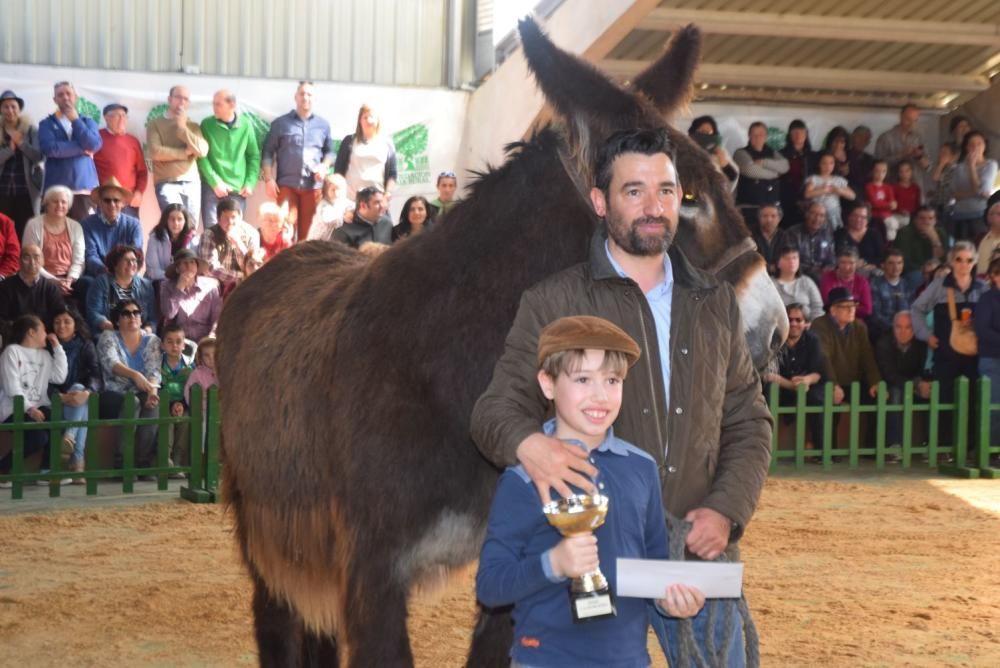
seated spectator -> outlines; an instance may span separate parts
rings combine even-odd
[[[848,288],[839,286],[830,290],[827,315],[813,321],[810,329],[819,339],[826,363],[826,376],[836,385],[833,389],[833,402],[838,405],[848,398],[848,392],[853,382],[861,382],[868,397],[875,398],[881,377],[869,339],[867,328],[862,320],[855,319],[859,301]]]
[[[429,204],[425,197],[419,196],[411,196],[404,204],[400,217],[399,224],[392,229],[391,234],[392,242],[420,233],[433,226],[434,220],[428,216]]]
[[[142,252],[139,248],[122,245],[117,245],[106,255],[106,262],[110,273],[101,274],[93,283],[88,292],[86,306],[86,319],[91,330],[95,332],[111,331],[115,327],[110,315],[123,300],[132,300],[139,304],[144,315],[141,325],[149,332],[155,331],[157,324],[157,314],[154,307],[154,294],[152,282],[148,279],[139,275],[143,260]]]
[[[43,259],[42,275],[59,283],[64,294],[68,295],[73,291],[73,286],[83,273],[85,260],[85,243],[82,225],[67,216],[73,196],[66,186],[52,186],[46,191],[43,199],[44,212],[28,221],[24,232],[23,243],[37,245],[42,249]]]
[[[801,119],[794,119],[789,125],[785,145],[780,152],[788,160],[789,170],[780,177],[781,197],[781,204],[783,212],[783,228],[804,222],[804,212],[801,200],[806,177],[816,171],[817,154],[812,149],[807,127]]]
[[[886,382],[891,404],[902,404],[904,399],[904,389],[906,382],[913,381],[915,396],[925,400],[930,398],[931,382],[924,378],[924,369],[927,356],[927,347],[925,343],[914,338],[911,312],[904,310],[896,313],[892,322],[892,328],[885,331],[876,344],[876,358],[882,378]],[[902,442],[902,413],[887,413],[886,441],[889,446],[899,446]]]
[[[804,184],[804,199],[811,201],[816,201],[822,204],[826,210],[828,220],[832,225],[835,231],[843,227],[843,218],[841,210],[841,199],[852,201],[857,197],[854,191],[849,187],[845,178],[834,174],[835,162],[832,154],[825,152],[820,154],[818,162],[818,173],[807,177]]]
[[[805,222],[788,229],[789,237],[799,249],[801,271],[818,284],[822,273],[833,267],[835,263],[834,244],[832,229],[826,222],[826,209],[819,203],[811,203],[807,208]]]
[[[17,273],[0,282],[0,324],[8,325],[22,315],[30,314],[35,315],[49,322],[56,312],[64,308],[64,300],[62,291],[58,282],[41,276],[43,258],[41,248],[34,244],[27,244],[21,248],[19,269]]]
[[[736,202],[747,223],[751,225],[756,222],[758,207],[765,203],[781,204],[780,177],[790,169],[786,158],[766,144],[768,131],[765,123],[758,121],[751,124],[748,134],[748,144],[734,152],[733,158],[741,175],[737,185]]]
[[[365,187],[358,191],[356,202],[357,207],[352,222],[346,224],[335,231],[333,238],[356,249],[367,243],[374,243],[387,245],[391,243],[392,225],[391,221],[382,215],[386,206],[383,193],[376,187]]]
[[[240,281],[244,280],[263,266],[266,260],[265,251],[261,248],[249,251],[243,259],[244,277]]]
[[[983,222],[987,202],[993,191],[998,172],[998,163],[994,160],[987,158],[988,142],[984,134],[976,130],[972,130],[965,135],[952,183],[956,200],[951,216],[952,236],[958,239],[974,239],[986,232]]]
[[[945,229],[937,224],[936,212],[931,207],[921,206],[917,211],[910,224],[900,229],[892,245],[902,251],[904,259],[904,276],[911,285],[918,285],[922,279],[921,269],[929,259],[944,259],[946,250],[951,247],[951,239]]]
[[[102,148],[102,141],[96,122],[90,118],[79,114],[77,107],[78,95],[71,83],[63,81],[55,84],[53,100],[57,107],[57,111],[43,119],[39,124],[38,134],[40,150],[45,157],[43,191],[47,191],[53,185],[64,185],[74,193],[74,199],[69,212],[69,217],[81,222],[93,212],[88,196],[99,184],[95,163],[92,156]]]
[[[820,344],[817,336],[808,330],[809,324],[802,304],[792,303],[786,306],[789,325],[788,336],[778,355],[778,372],[765,375],[765,381],[779,385],[779,402],[781,406],[796,406],[798,387],[803,384],[807,389],[807,405],[823,405],[825,363]],[[822,446],[822,415],[811,415],[807,419],[814,445]],[[791,423],[795,416],[791,414],[782,415],[782,421],[786,424]]]
[[[105,388],[100,397],[100,419],[118,419],[123,417],[125,392],[133,391],[138,395],[138,418],[157,418],[159,399],[157,391],[161,383],[161,355],[159,338],[140,327],[143,316],[141,304],[134,299],[128,298],[118,302],[110,314],[116,329],[103,331],[98,340],[97,351]],[[155,466],[157,427],[154,423],[137,427],[135,439],[135,464],[141,468]],[[114,456],[116,469],[121,467],[124,429],[120,428]],[[140,475],[139,480],[154,478]]]
[[[222,284],[224,294],[233,288],[243,275],[243,260],[247,253],[260,247],[259,232],[242,219],[239,203],[231,198],[223,198],[217,205],[217,224],[204,232],[200,246],[200,255],[208,264],[212,273]]]
[[[985,217],[988,231],[979,244],[978,249],[979,260],[977,264],[977,275],[986,276],[995,250],[1000,246],[1000,191],[992,195],[988,201]]]
[[[779,228],[783,214],[781,206],[777,204],[767,204],[760,207],[758,211],[758,222],[751,227],[751,232],[758,251],[766,261],[769,273],[774,273],[778,252],[789,244],[790,240],[788,232]]]
[[[65,308],[54,315],[52,330],[65,351],[67,362],[67,375],[63,382],[50,384],[49,391],[50,395],[58,393],[63,405],[63,418],[67,420],[87,420],[89,416],[88,400],[91,394],[101,392],[102,384],[96,349],[81,315],[73,309]],[[63,437],[63,452],[72,452],[68,466],[69,472],[82,473],[85,469],[85,450],[88,427],[84,426],[66,428]],[[82,484],[86,481],[81,477],[74,477],[73,483]]]
[[[191,214],[180,203],[170,203],[162,211],[158,224],[151,230],[147,246],[145,275],[156,285],[164,279],[166,270],[175,254],[182,249],[197,251],[199,240]]]
[[[865,186],[870,178],[873,169],[875,158],[871,153],[867,152],[867,148],[872,138],[872,132],[867,126],[859,125],[852,132],[850,138],[850,146],[847,152],[849,174],[847,176],[849,186],[859,195],[865,192]]]
[[[882,221],[886,231],[886,236],[889,241],[894,241],[900,229],[910,221],[910,215],[897,214],[898,203],[895,198],[894,187],[886,182],[888,171],[888,163],[883,160],[877,160],[874,164],[870,181],[866,186],[865,192],[872,209],[872,216]]]
[[[190,339],[197,340],[214,334],[222,308],[222,298],[219,282],[208,275],[210,271],[207,262],[195,255],[193,251],[182,248],[176,254],[172,263],[167,267],[166,278],[160,285],[160,305],[163,327],[181,328]]]
[[[835,248],[838,253],[844,248],[853,248],[859,256],[858,272],[867,277],[878,273],[878,265],[882,261],[887,244],[879,226],[869,224],[869,208],[867,202],[851,202],[848,211],[847,225],[834,234]]]
[[[437,178],[436,185],[438,195],[429,205],[428,214],[432,220],[439,220],[461,200],[456,197],[457,187],[457,178],[455,173],[451,171],[440,172]]]
[[[874,277],[870,282],[873,311],[867,322],[874,344],[891,328],[894,316],[901,311],[908,310],[915,296],[914,290],[902,277],[904,262],[902,254],[898,249],[889,249],[882,265],[883,275]]]
[[[213,336],[199,340],[196,355],[196,367],[189,377],[184,387],[184,395],[185,401],[190,407],[191,399],[191,388],[195,385],[201,386],[203,393],[203,407],[207,402],[207,392],[210,387],[219,385],[215,370],[215,355],[217,342]]]
[[[830,153],[834,158],[835,164],[833,174],[849,179],[850,177],[850,164],[848,160],[847,148],[849,137],[846,129],[842,126],[836,126],[829,131],[824,140],[822,152]]]
[[[908,220],[923,203],[923,195],[920,187],[915,181],[913,163],[908,160],[899,162],[896,169],[896,179],[892,186],[896,205],[896,212],[904,216]]]
[[[88,276],[95,277],[107,272],[106,255],[113,248],[120,245],[125,245],[140,249],[144,247],[140,220],[122,213],[122,209],[131,199],[131,193],[120,186],[116,179],[113,177],[94,190],[90,197],[98,207],[98,212],[84,219],[81,223],[83,229],[86,249],[85,254],[85,272]]]
[[[161,347],[163,351],[161,370],[163,385],[169,402],[170,416],[179,417],[189,413],[184,395],[184,387],[194,368],[192,360],[183,353],[186,338],[184,329],[175,323],[164,327]],[[187,466],[190,460],[190,423],[177,423],[168,426],[170,449],[169,466]],[[170,474],[173,479],[183,479],[187,477],[182,473]]]
[[[779,252],[777,267],[777,275],[772,279],[787,309],[792,304],[798,305],[805,315],[807,327],[809,322],[823,314],[823,304],[819,290],[815,282],[807,276],[800,275],[799,266],[799,249],[794,246],[787,246]]]
[[[840,287],[846,289],[857,303],[856,310],[856,316],[864,320],[872,314],[872,297],[869,283],[857,270],[859,260],[857,252],[853,247],[847,247],[837,253],[837,265],[835,269],[826,272],[822,275],[819,285],[820,293],[826,303],[830,305],[830,295],[833,289]]]
[[[355,205],[347,197],[347,184],[343,176],[334,173],[326,176],[321,191],[322,195],[307,236],[307,240],[331,240],[334,232],[346,222],[350,220]]]
[[[726,150],[715,119],[708,115],[695,118],[689,127],[688,134],[691,139],[708,153],[713,163],[722,173],[730,183],[730,189],[734,189],[738,183],[739,171]],[[438,189],[441,193],[441,178],[450,174],[454,180],[454,172],[443,172],[438,179]]]
[[[0,212],[12,219],[18,239],[22,237],[26,222],[38,212],[39,194],[43,180],[43,155],[40,148],[37,128],[23,111],[25,101],[12,91],[7,90],[0,93],[0,193]]]
[[[35,315],[23,315],[16,319],[11,328],[10,342],[0,355],[0,419],[9,424],[14,422],[13,398],[20,395],[24,397],[25,421],[44,422],[51,419],[50,403],[48,388],[49,382],[60,383],[65,380],[67,372],[66,355],[55,334],[47,334],[43,322]],[[48,473],[50,465],[49,430],[29,430],[24,432],[24,454],[27,458],[42,449],[41,473]],[[14,456],[12,451],[0,458],[0,474],[9,474]],[[65,477],[58,484],[69,484],[72,480]],[[52,346],[51,354],[46,348],[47,343]],[[47,480],[38,483],[48,485]]]
[[[290,247],[294,242],[295,230],[289,219],[287,203],[281,207],[274,202],[267,201],[260,205],[258,212],[260,247],[265,251],[266,260],[270,260],[279,252]]]
[[[21,250],[21,244],[13,221],[4,214],[0,214],[0,282],[17,273],[19,267],[19,258]]]

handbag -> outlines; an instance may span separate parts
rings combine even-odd
[[[948,288],[947,293],[949,316],[952,324],[949,339],[949,344],[954,351],[962,355],[973,356],[978,355],[978,340],[970,318],[968,321],[958,319],[955,299],[954,288]]]

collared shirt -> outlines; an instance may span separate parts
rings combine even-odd
[[[333,145],[329,122],[314,113],[304,120],[293,110],[288,113],[275,119],[272,123],[263,147],[262,165],[270,167],[277,163],[276,171],[273,175],[278,185],[299,189],[311,190],[321,188],[321,182],[314,179],[313,175],[323,161],[332,162]]]
[[[664,252],[664,281],[645,294],[646,299],[653,315],[654,323],[657,334],[657,343],[661,365],[666,405],[670,405],[670,348],[671,312],[674,280],[672,266],[669,256]],[[615,271],[623,278],[628,277],[625,271],[616,261],[612,255],[607,241],[605,241],[605,251],[610,262]]]

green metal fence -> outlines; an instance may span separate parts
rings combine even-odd
[[[0,432],[12,432],[12,466],[9,474],[0,474],[0,481],[11,481],[11,499],[23,499],[23,485],[49,479],[49,497],[59,497],[61,493],[60,479],[71,477],[85,479],[86,495],[97,495],[100,480],[120,479],[123,493],[133,493],[136,476],[156,476],[159,491],[168,490],[168,474],[184,473],[188,481],[180,490],[181,497],[194,502],[214,502],[218,491],[220,426],[217,387],[213,386],[207,392],[207,401],[203,403],[203,389],[196,385],[191,388],[190,414],[176,417],[170,415],[169,400],[165,390],[160,389],[159,414],[156,418],[137,418],[137,397],[132,391],[125,394],[121,418],[99,420],[99,396],[94,392],[88,399],[88,420],[63,420],[63,406],[58,394],[53,397],[50,420],[41,423],[25,419],[24,398],[16,395],[13,401],[13,422],[0,424]],[[50,472],[25,472],[24,433],[31,430],[49,430]],[[83,472],[68,472],[62,456],[62,435],[65,429],[80,426],[88,427]],[[121,469],[100,467],[98,435],[98,427],[116,427],[122,430],[122,465]],[[135,464],[135,427],[151,424],[158,426],[155,466],[138,468]],[[169,461],[170,429],[164,428],[176,424],[189,424],[190,464],[183,466],[171,466]]]
[[[791,462],[795,469],[804,469],[807,463],[820,463],[824,470],[832,470],[834,464],[846,458],[849,468],[858,468],[862,457],[873,458],[876,469],[885,469],[888,458],[906,468],[925,466],[959,477],[1000,477],[1000,469],[991,467],[991,458],[1000,455],[1000,433],[991,434],[991,416],[997,414],[1000,420],[1000,404],[992,404],[989,378],[981,378],[973,384],[964,376],[955,381],[953,402],[942,402],[939,382],[931,382],[929,399],[917,397],[912,381],[904,385],[901,403],[889,403],[887,387],[884,382],[879,384],[876,398],[864,404],[861,385],[855,381],[842,404],[834,405],[833,384],[828,382],[823,389],[823,399],[820,405],[807,403],[807,387],[798,386],[795,405],[779,405],[779,387],[773,383],[769,389],[768,401],[775,426],[772,444],[772,472],[784,462]],[[808,417],[815,414],[821,422],[821,444],[807,443]],[[887,443],[887,426],[890,416],[902,417],[900,443]],[[844,414],[848,419],[846,445],[835,438],[835,418]],[[942,419],[951,418],[950,434],[941,435]],[[794,430],[791,448],[784,443],[786,429]],[[783,420],[784,416],[793,416],[790,424]],[[862,417],[871,416],[863,428]],[[922,438],[917,441],[916,432],[922,432]]]

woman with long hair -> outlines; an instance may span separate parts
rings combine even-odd
[[[369,186],[376,186],[382,190],[388,199],[395,187],[397,178],[396,153],[392,140],[381,133],[381,119],[369,105],[363,104],[359,109],[355,133],[345,136],[338,150],[334,168],[335,173],[343,175],[347,182],[347,197],[354,201],[357,191]]]
[[[708,153],[713,163],[729,181],[731,189],[735,188],[738,181],[740,172],[724,147],[723,139],[720,135],[716,121],[713,116],[705,115],[693,119],[688,131],[689,137]]]
[[[417,195],[407,199],[401,212],[399,223],[392,230],[392,242],[420,233],[433,226],[433,221],[429,215],[430,207],[428,200],[424,197]]]
[[[781,201],[784,214],[781,226],[786,228],[804,221],[804,211],[801,205],[803,189],[806,178],[816,171],[816,155],[811,145],[807,125],[800,119],[794,119],[789,125],[786,133],[785,146],[779,151],[788,161],[790,170],[781,176]]]
[[[976,129],[965,133],[961,147],[961,151],[951,184],[956,199],[951,217],[952,235],[957,239],[975,240],[985,232],[984,216],[988,199],[993,191],[998,172],[998,162],[986,157],[988,150],[988,142],[985,135]]]
[[[43,200],[45,211],[27,222],[22,240],[22,245],[36,244],[42,249],[43,259],[42,276],[58,281],[64,294],[69,294],[72,290],[72,286],[83,273],[85,264],[85,241],[82,226],[67,215],[73,200],[73,194],[66,186],[56,185],[46,189]]]
[[[776,264],[777,270],[776,274],[772,279],[786,307],[792,304],[800,305],[805,315],[806,319],[810,322],[823,314],[823,303],[818,287],[812,279],[800,273],[800,264],[799,249],[792,244],[779,250]]]
[[[170,265],[175,254],[184,247],[197,252],[198,239],[191,213],[180,203],[171,203],[165,207],[156,226],[151,230],[147,244],[145,275],[152,281],[163,281],[166,268]]]

